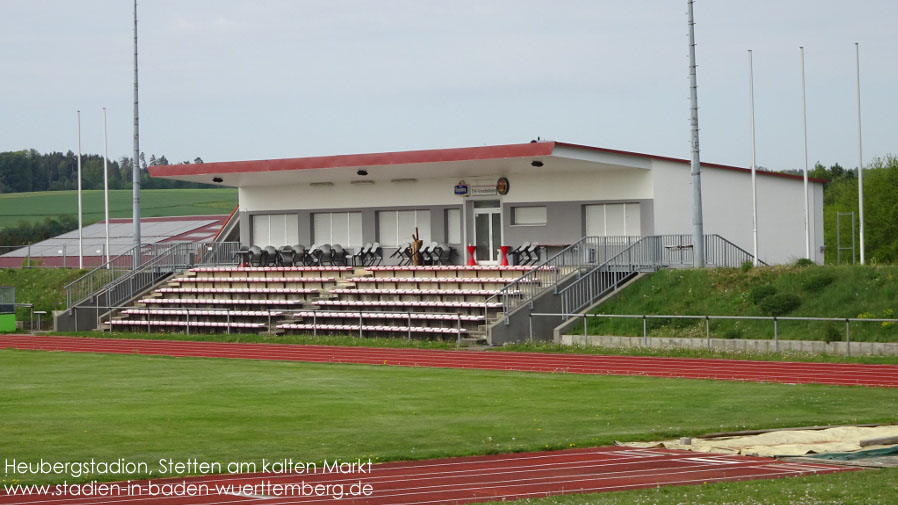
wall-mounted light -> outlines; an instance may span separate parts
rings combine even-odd
[[[368,185],[375,184],[375,181],[371,180],[354,180],[349,182],[352,184],[357,185],[359,184],[364,185]]]
[[[311,185],[310,186],[316,187],[329,186],[333,186],[333,182],[313,182],[309,184]]]
[[[395,179],[392,179],[391,182],[399,184],[404,183],[413,183],[417,182],[417,178],[399,178]]]
[[[224,181],[223,180],[221,177],[215,177],[211,180],[216,183],[220,183]]]
[[[358,171],[357,169],[357,175],[362,176],[366,176],[368,175],[368,171],[363,169],[359,169]]]
[[[545,164],[541,161],[537,160],[533,160],[530,164],[534,167],[541,167]]]

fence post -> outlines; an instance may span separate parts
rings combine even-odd
[[[412,321],[411,314],[410,310],[408,311],[407,312],[407,339],[410,340],[412,339]]]
[[[779,350],[778,334],[777,321],[775,317],[774,319],[774,332],[775,352],[779,353],[780,348]]]
[[[709,350],[711,349],[711,345],[710,326],[710,320],[709,316],[705,315],[706,325],[706,332],[707,346]]]
[[[186,334],[190,336],[190,309],[186,307]]]
[[[268,323],[268,333],[269,337],[272,333],[271,324],[271,312],[270,307],[267,311]]]
[[[227,322],[227,326],[226,333],[230,335],[231,325],[230,318],[231,314],[231,310],[227,308],[226,316]]]
[[[457,342],[456,349],[460,349],[461,337],[461,313],[457,313]]]
[[[778,351],[778,321],[776,317],[773,317],[774,327],[774,335],[775,345]]]
[[[318,309],[316,307],[313,311],[313,337],[317,337],[317,313]]]
[[[363,338],[363,314],[360,310],[359,315],[359,338]]]
[[[66,246],[64,243],[62,246],[62,265],[64,269],[66,266]]]
[[[647,328],[647,320],[646,315],[642,315],[643,329],[643,340],[644,346],[648,347]]]
[[[533,340],[533,316],[531,311],[529,314],[528,312],[529,324],[529,341],[532,342]]]
[[[846,318],[846,351],[848,356],[852,355],[851,354],[850,337],[850,319]]]
[[[27,252],[26,261],[27,268],[31,268],[31,244],[28,244],[27,248]]]

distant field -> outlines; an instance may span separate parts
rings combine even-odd
[[[211,214],[229,214],[237,204],[237,190],[233,188],[219,189],[168,189],[146,190],[141,192],[141,217],[196,215]],[[23,220],[33,222],[44,218],[66,214],[77,215],[77,191],[53,191],[47,192],[0,194],[0,227],[12,226]],[[85,224],[89,224],[103,219],[104,207],[102,190],[83,191],[83,208]],[[109,192],[111,217],[131,217],[132,205],[132,190],[114,190]]]

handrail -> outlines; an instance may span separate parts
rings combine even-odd
[[[120,285],[122,279],[131,279],[139,272],[143,272],[148,265],[157,266],[164,263],[165,258],[173,260],[166,266],[170,268],[188,268],[195,265],[219,265],[236,264],[234,253],[240,245],[235,242],[201,243],[191,242],[175,242],[171,243],[143,244],[138,254],[136,246],[66,285],[67,306],[69,309],[104,292],[108,291],[113,284]],[[138,257],[137,268],[133,259],[136,253]],[[178,261],[175,261],[173,255],[177,255]]]
[[[807,322],[816,321],[845,323],[845,341],[848,354],[851,354],[851,332],[850,327],[851,323],[866,322],[889,323],[897,323],[898,319],[892,318],[829,317],[811,316],[746,316],[724,315],[674,315],[652,314],[614,314],[576,313],[564,311],[558,313],[542,313],[532,312],[528,315],[535,317],[560,317],[564,319],[572,317],[582,318],[584,323],[584,336],[588,335],[588,328],[586,322],[588,318],[631,319],[643,319],[643,343],[648,344],[648,328],[644,321],[651,319],[687,319],[704,320],[706,337],[708,348],[711,348],[711,341],[710,320],[740,320],[769,321],[773,322],[775,350],[779,352],[779,340],[778,321],[802,321]],[[533,339],[532,332],[529,338]]]
[[[551,289],[558,293],[565,292],[568,304],[576,304],[580,308],[585,305],[574,299],[576,291],[578,300],[594,300],[613,285],[618,285],[624,277],[637,271],[651,271],[668,267],[686,267],[692,265],[692,235],[617,236],[607,237],[586,236],[536,266],[505,287],[484,302],[501,302],[503,315],[507,318],[508,314],[527,302],[531,304],[535,297]],[[706,256],[709,266],[737,266],[754,258],[749,252],[716,234],[704,236]],[[578,278],[563,290],[559,291],[559,283],[569,279],[572,274]],[[623,273],[624,263],[638,267]],[[621,262],[626,254],[629,261]],[[606,274],[607,279],[601,279]]]
[[[138,246],[134,246],[123,253],[112,258],[108,261],[89,271],[77,279],[65,285],[67,303],[67,307],[69,308],[91,297],[96,289],[101,289],[102,287],[115,280],[117,272],[122,273],[132,269],[133,265],[133,257]],[[95,290],[95,284],[98,286]]]
[[[580,275],[587,269],[591,269],[639,240],[639,236],[585,236],[551,257],[539,263],[486,300],[485,304],[499,302],[503,303],[503,311],[505,315],[526,303],[531,303],[534,298],[549,289],[557,290],[559,283],[565,281],[571,275]]]

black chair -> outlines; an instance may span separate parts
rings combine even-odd
[[[373,242],[366,254],[368,266],[379,266],[383,260],[382,249],[381,245],[377,242]]]
[[[323,266],[326,264],[332,264],[332,249],[331,245],[327,244],[322,244],[311,252],[313,259],[313,264],[317,266]]]
[[[250,248],[249,246],[241,246],[234,254],[238,262],[239,266],[244,266],[249,264]]]
[[[262,252],[262,257],[261,266],[267,267],[276,265],[278,258],[278,252],[276,248],[269,245],[264,248]]]
[[[434,247],[436,246],[436,242],[432,242],[425,244],[424,243],[419,251],[421,255],[422,264],[428,264],[432,265],[434,262],[432,255]]]
[[[331,264],[336,265],[338,264],[343,266],[347,266],[347,258],[351,258],[352,255],[347,254],[343,248],[340,244],[334,244],[332,248],[331,259]]]
[[[368,254],[368,250],[372,247],[372,243],[369,242],[360,247],[355,254],[351,255],[352,263],[354,265],[363,266],[365,265],[366,255]]]
[[[436,262],[440,265],[447,264],[451,262],[451,257],[453,250],[451,247],[446,244],[441,243],[437,243],[432,252],[431,255]]]
[[[525,263],[530,257],[526,255],[526,251],[530,246],[530,242],[525,242],[513,250],[509,254],[512,259],[512,264],[517,265],[521,265]]]
[[[280,266],[293,266],[296,260],[296,253],[293,247],[288,245],[286,245],[279,248],[277,252],[277,264]]]
[[[406,243],[400,245],[391,257],[398,257],[398,266],[405,266],[411,264],[411,256],[412,256],[410,243]]]
[[[262,249],[258,246],[251,246],[249,249],[249,254],[247,257],[247,261],[250,266],[261,266],[263,259],[263,253]]]
[[[293,247],[295,255],[294,258],[294,265],[298,266],[307,264],[307,252],[306,247],[300,244],[295,244]]]
[[[530,265],[534,264],[540,261],[540,256],[539,251],[541,247],[538,242],[532,242],[525,252],[527,256],[527,264]]]

